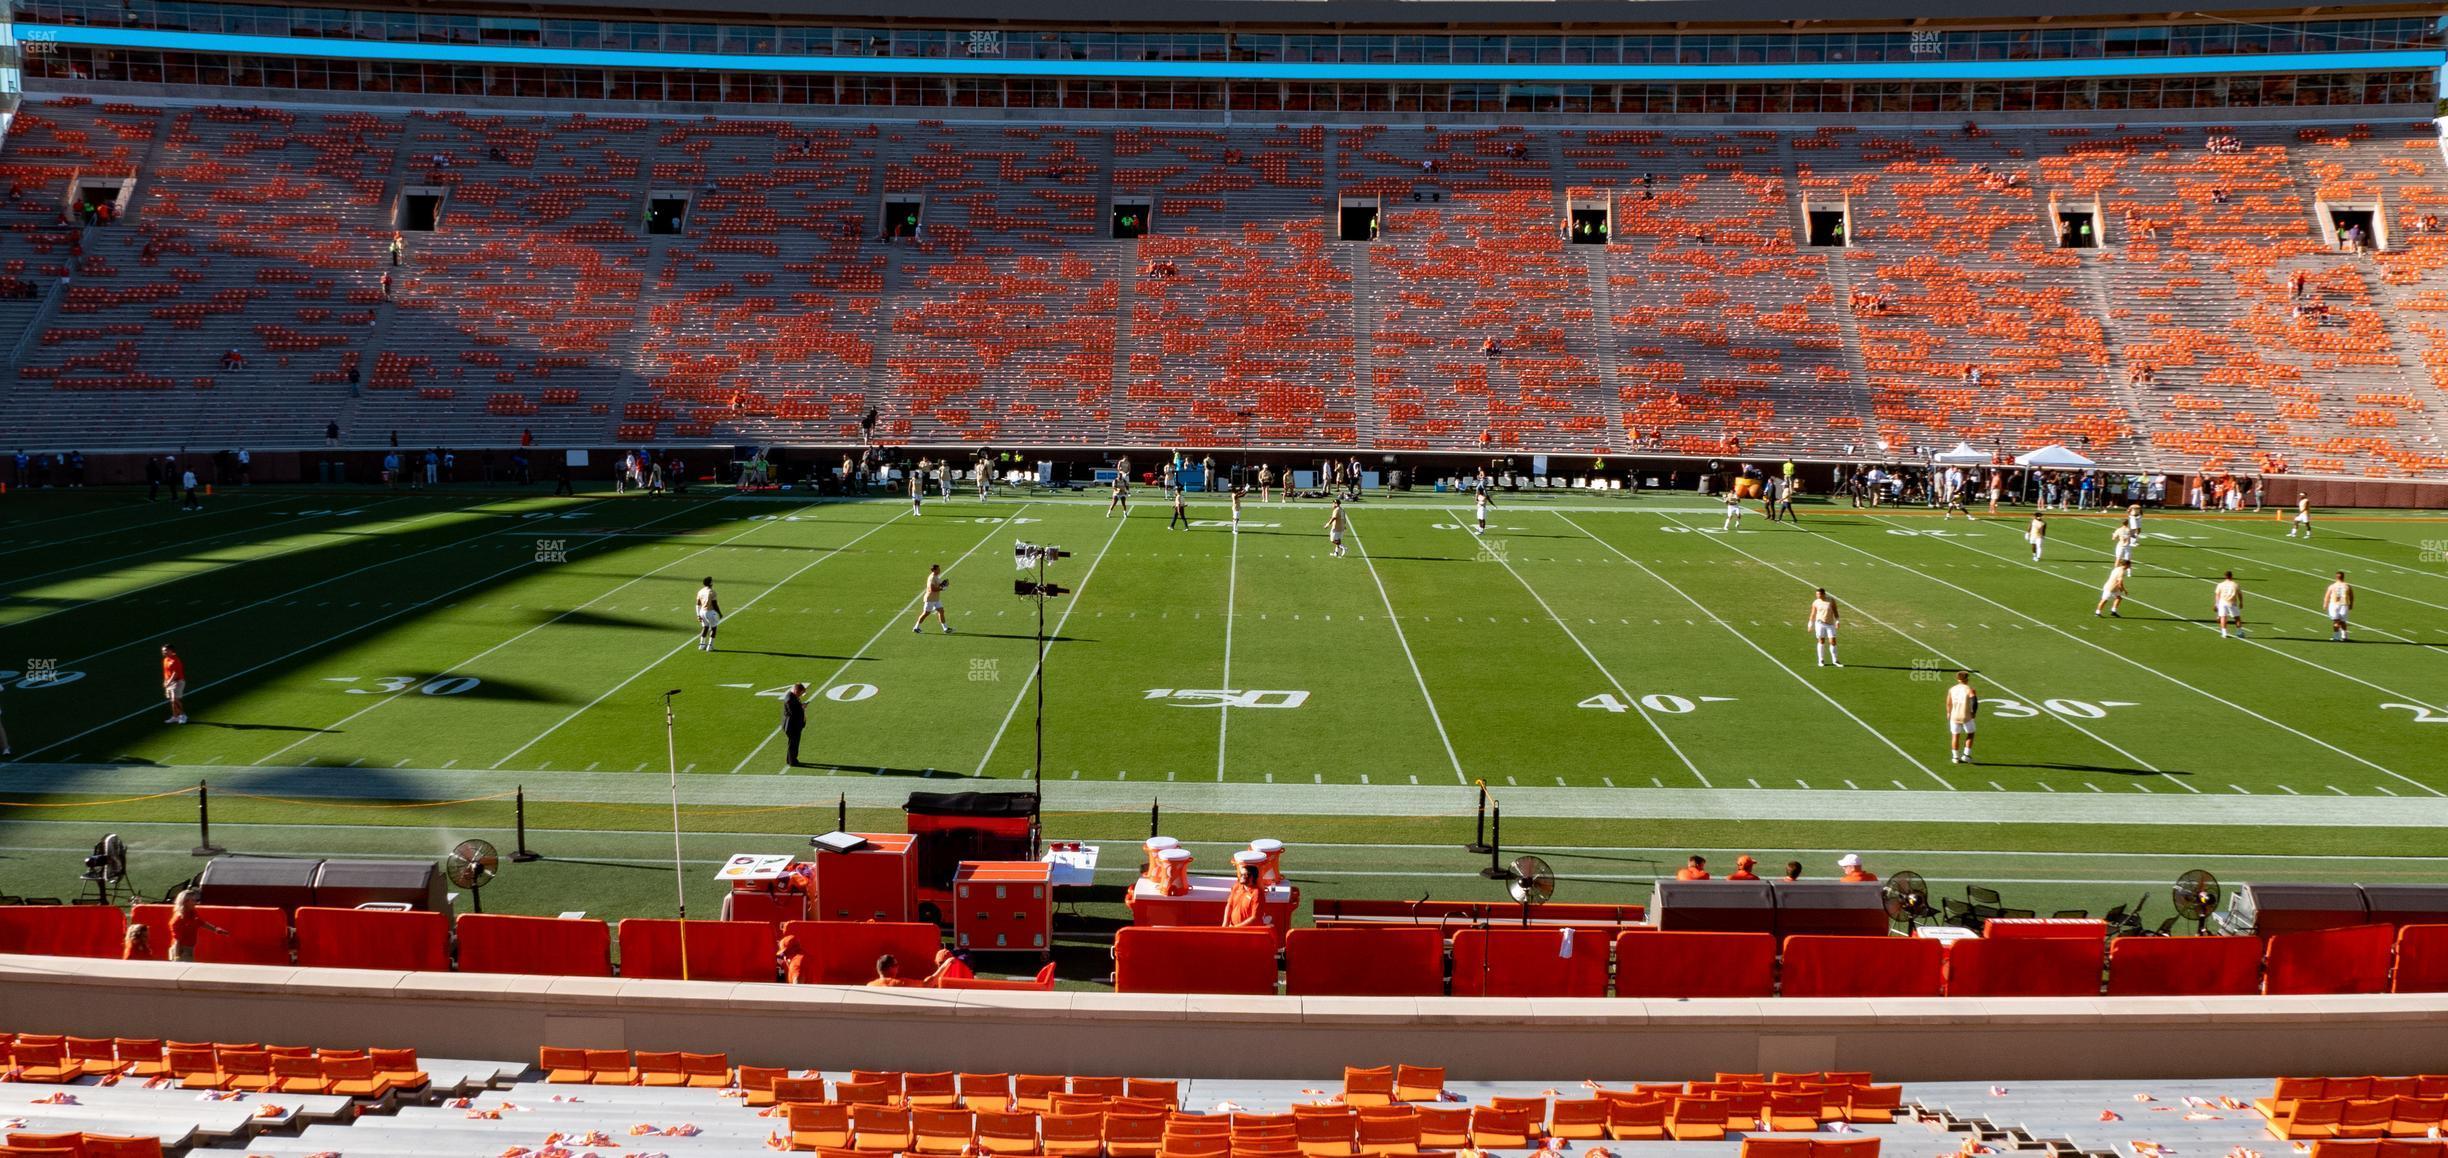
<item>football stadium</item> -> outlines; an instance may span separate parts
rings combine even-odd
[[[2150,8],[2124,0],[1804,5],[1787,0],[1057,0],[1024,12],[975,2],[13,0],[0,33],[0,1158],[705,1158],[802,1150],[834,1158],[1649,1158],[2439,1158],[2448,1119],[2448,633],[2448,19],[2435,4]]]

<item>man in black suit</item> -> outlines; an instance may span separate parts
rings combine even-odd
[[[806,725],[803,697],[807,689],[805,683],[795,683],[782,698],[782,729],[787,739],[787,766],[796,767],[801,766],[799,751],[801,737]]]

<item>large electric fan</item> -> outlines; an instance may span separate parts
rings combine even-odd
[[[114,833],[103,837],[84,861],[85,870],[81,878],[89,887],[94,904],[115,905],[134,899],[134,889],[128,878],[128,849],[122,838]]]
[[[1882,885],[1882,899],[1890,921],[1910,926],[1933,914],[1927,883],[1919,874],[1909,871],[1899,871],[1890,875]]]
[[[1512,899],[1522,906],[1522,921],[1525,927],[1530,923],[1531,910],[1552,898],[1555,888],[1555,877],[1550,867],[1542,858],[1532,855],[1524,855],[1513,861],[1507,872],[1507,890]]]
[[[475,913],[482,913],[481,888],[497,875],[499,860],[497,851],[489,842],[481,839],[470,839],[462,842],[451,851],[444,863],[445,876],[452,885],[468,890]]]
[[[2222,893],[2221,885],[2212,874],[2204,870],[2189,870],[2178,877],[2171,890],[2173,903],[2180,917],[2195,920],[2197,936],[2203,933],[2210,918],[2218,906]]]

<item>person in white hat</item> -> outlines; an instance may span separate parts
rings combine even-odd
[[[1228,928],[1257,927],[1265,924],[1263,905],[1266,887],[1261,880],[1267,858],[1265,853],[1253,850],[1243,850],[1234,854],[1235,879],[1225,907],[1222,924]]]
[[[1839,859],[1838,865],[1842,872],[1841,880],[1851,883],[1876,883],[1879,878],[1862,867],[1862,861],[1858,855],[1847,853]]]

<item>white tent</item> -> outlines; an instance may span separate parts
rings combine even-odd
[[[2017,464],[2030,467],[2049,468],[2083,468],[2095,466],[2095,462],[2063,446],[2054,444],[2018,456],[2015,460]]]
[[[1989,453],[1974,448],[1967,442],[1960,442],[1953,449],[1934,455],[1931,461],[1943,465],[1976,465],[1989,463],[1991,457]]]

